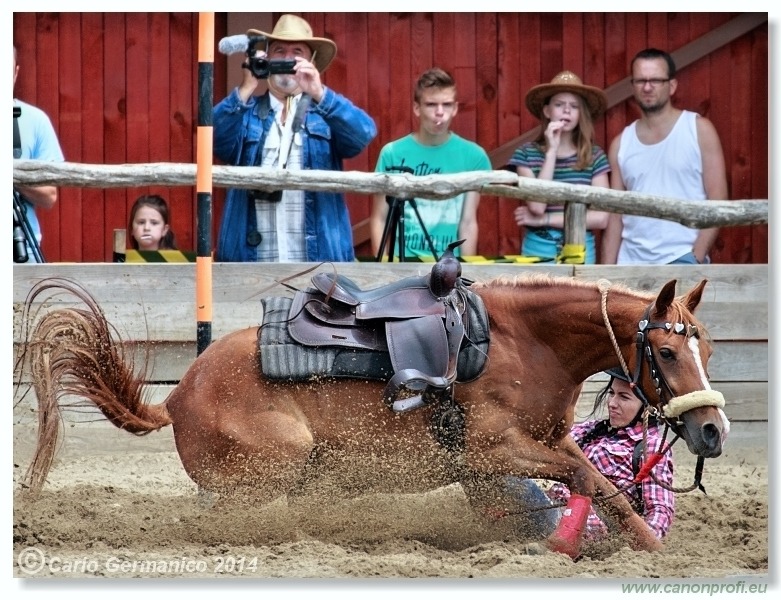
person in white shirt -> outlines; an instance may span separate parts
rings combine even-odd
[[[675,65],[670,55],[662,50],[650,48],[637,53],[631,64],[634,98],[642,112],[642,117],[627,127],[612,142],[609,151],[612,189],[634,191],[646,194],[697,202],[712,199],[726,200],[728,193],[725,163],[720,139],[712,122],[696,113],[675,108],[671,102],[678,85]],[[612,213],[602,239],[602,261],[607,264],[693,264],[709,262],[709,253],[718,235],[718,228],[698,230],[668,220]]]

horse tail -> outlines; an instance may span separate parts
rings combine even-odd
[[[22,313],[22,338],[24,342],[15,366],[18,385],[23,367],[29,356],[31,382],[38,401],[38,434],[36,448],[23,483],[36,495],[42,488],[52,464],[61,434],[62,420],[60,401],[65,397],[77,396],[95,405],[113,425],[136,435],[145,435],[173,423],[164,404],[150,404],[143,397],[142,389],[147,365],[137,374],[132,356],[127,355],[120,335],[108,321],[94,297],[78,284],[63,278],[48,278],[37,283],[28,294]],[[45,291],[72,294],[87,308],[60,308],[40,315],[43,304],[33,312],[33,302]],[[68,406],[84,406],[80,403]]]

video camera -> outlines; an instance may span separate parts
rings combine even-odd
[[[274,59],[260,58],[255,56],[256,51],[255,46],[258,44],[266,44],[267,40],[266,36],[249,36],[248,41],[247,50],[248,62],[241,67],[249,69],[257,79],[267,79],[270,75],[279,74],[294,74],[296,62],[295,59]]]

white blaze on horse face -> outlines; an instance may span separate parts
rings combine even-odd
[[[704,390],[711,390],[711,387],[705,373],[700,354],[699,348],[698,339],[694,337],[689,337],[688,341],[688,345],[693,354],[694,361],[697,366],[700,375]]]
[[[730,431],[730,422],[722,409],[718,407],[718,411],[723,423],[721,438],[722,446],[726,440]]]
[[[710,391],[711,387],[704,371],[699,350],[698,338],[690,337],[688,341],[688,345],[694,356],[694,359],[698,369],[705,389]],[[722,409],[718,407],[718,411],[722,421],[721,443],[724,444],[730,432],[730,422]]]

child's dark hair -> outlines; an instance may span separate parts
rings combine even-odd
[[[132,248],[138,250],[139,246],[137,240],[132,236],[133,224],[136,214],[140,208],[147,206],[159,212],[165,224],[169,226],[167,233],[161,238],[159,245],[159,249],[164,249],[177,250],[173,231],[170,227],[170,217],[169,208],[167,203],[160,195],[145,195],[137,198],[132,207],[130,213],[128,228]]]

